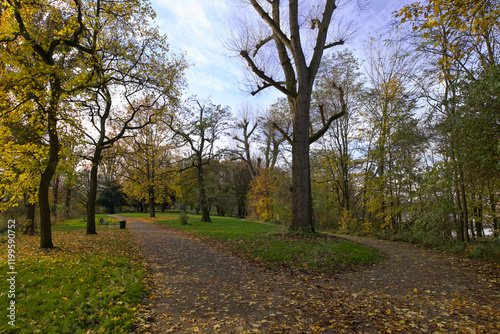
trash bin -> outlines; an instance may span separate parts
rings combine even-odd
[[[126,222],[127,221],[123,220],[119,222],[120,226],[120,229],[125,229],[126,227]]]

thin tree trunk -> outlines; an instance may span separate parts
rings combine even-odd
[[[71,198],[72,192],[72,187],[71,185],[67,185],[66,187],[66,191],[65,208],[65,214],[67,219],[71,218],[70,217]]]
[[[148,190],[149,196],[149,205],[150,217],[155,217],[155,199],[154,186],[152,185],[150,185]]]
[[[460,220],[458,228],[459,230],[459,241],[461,242],[465,241],[469,242],[468,228],[465,224],[464,215],[464,211],[462,205],[461,197],[461,193],[459,185],[459,179],[456,160],[453,151],[451,157],[453,165],[453,182],[455,190],[455,199],[458,211],[460,216]]]
[[[36,207],[35,203],[30,203],[28,199],[28,195],[26,193],[24,196],[25,206],[26,224],[24,232],[23,231],[24,234],[33,235],[35,234],[35,207]]]
[[[60,177],[56,177],[58,178],[55,178],[53,188],[53,195],[52,212],[55,218],[57,218],[58,214],[57,213],[57,208],[59,200],[59,191]]]
[[[199,190],[199,197],[201,208],[202,213],[202,217],[201,221],[204,222],[211,222],[211,217],[210,219],[209,211],[206,199],[205,191],[204,187],[203,170],[201,161],[199,161],[199,165],[197,167],[197,171]]]
[[[460,181],[461,197],[463,213],[464,222],[464,226],[467,231],[469,224],[468,209],[466,196],[465,189],[465,184],[463,171],[460,167]],[[473,224],[470,224],[471,236],[474,240],[475,236]],[[469,235],[467,232],[466,239],[468,243],[470,240]]]

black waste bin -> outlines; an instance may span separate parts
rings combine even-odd
[[[127,221],[123,220],[119,222],[120,226],[120,229],[125,229],[126,227],[126,222]]]

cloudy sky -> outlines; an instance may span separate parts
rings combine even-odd
[[[230,35],[231,17],[244,10],[239,0],[152,0],[152,4],[157,14],[156,24],[160,26],[161,31],[166,34],[172,51],[179,53],[185,52],[187,61],[192,65],[187,72],[189,87],[189,95],[196,95],[204,99],[210,97],[214,104],[229,105],[235,113],[241,106],[250,104],[259,108],[270,104],[280,95],[269,88],[266,93],[254,97],[242,90],[242,86],[238,82],[242,75],[242,68],[237,58],[224,46]],[[376,30],[384,27],[391,19],[391,13],[411,1],[405,0],[372,0],[365,11],[355,13],[358,20],[358,33],[356,39],[350,41],[346,47],[356,49],[361,52],[363,41],[369,33],[373,34]]]

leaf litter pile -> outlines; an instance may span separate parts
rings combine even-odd
[[[225,246],[215,246],[213,241],[200,240],[191,234],[183,233],[151,223],[133,219],[129,226],[151,268],[150,293],[143,310],[143,321],[137,331],[145,333],[398,333],[500,333],[500,272],[498,264],[489,263],[454,257],[407,244],[350,237],[354,241],[378,248],[388,257],[380,264],[344,270],[315,274],[306,272],[270,270],[223,251]]]

